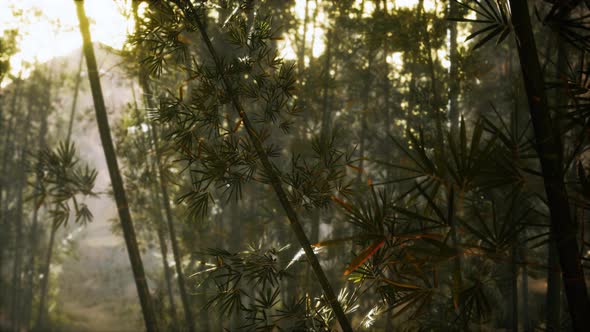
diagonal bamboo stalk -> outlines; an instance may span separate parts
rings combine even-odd
[[[284,210],[290,222],[291,227],[304,251],[309,262],[321,286],[325,296],[333,311],[343,331],[348,332],[353,330],[317,258],[314,253],[309,240],[304,231],[297,214],[287,196],[275,167],[270,161],[259,138],[257,131],[248,117],[238,97],[234,91],[228,79],[225,75],[221,75],[224,88],[230,97],[234,109],[239,115],[243,122],[249,137],[264,168],[269,177],[270,182],[280,203]],[[202,38],[219,72],[223,73],[221,60],[212,44],[205,27],[199,15],[191,3],[188,1],[172,0],[181,8],[187,9],[198,28]]]
[[[83,0],[75,0],[83,43],[83,47],[86,60],[98,127],[117,207],[125,241],[140,301],[146,328],[148,332],[153,332],[158,331],[155,313],[144,270],[128,205],[127,197],[125,191],[122,178],[120,173],[115,151],[110,132],[110,129],[99,76],[89,28],[89,23],[85,13]]]

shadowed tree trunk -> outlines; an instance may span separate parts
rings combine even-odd
[[[549,331],[558,331],[561,324],[561,289],[562,285],[561,281],[558,254],[554,236],[550,233],[550,241],[548,245],[548,259],[547,280],[546,309],[546,323]]]
[[[457,132],[459,121],[459,108],[458,104],[459,88],[459,57],[457,39],[457,25],[453,22],[449,22],[449,36],[450,40],[449,49],[450,56],[449,58],[450,62],[449,75],[449,117],[451,129],[451,132]],[[457,5],[455,1],[451,0],[449,3],[449,17],[454,18],[458,17]]]
[[[530,331],[531,327],[529,315],[529,299],[528,274],[527,255],[526,246],[521,244],[519,247],[519,259],[521,263],[522,268],[521,277],[522,278],[521,285],[521,293],[522,313],[522,322],[524,331]]]
[[[302,77],[304,71],[305,65],[306,38],[307,32],[307,27],[309,20],[309,14],[308,16],[309,8],[309,0],[305,0],[304,18],[303,25],[303,32],[300,43],[299,42],[298,48],[299,48],[297,53],[298,59],[297,63],[299,76]]]
[[[168,255],[167,246],[165,238],[165,233],[162,224],[164,220],[163,216],[159,210],[160,215],[160,219],[158,221],[157,230],[157,234],[162,256],[162,262],[163,266],[166,285],[166,290],[168,295],[170,308],[170,318],[172,322],[173,326],[177,326],[177,318],[176,311],[177,313],[176,305],[174,300],[174,296],[172,284],[172,277],[167,255]],[[160,209],[159,203],[157,197],[153,197],[153,203]]]
[[[4,223],[4,212],[2,208],[3,204],[3,190],[4,186],[3,184],[4,180],[2,175],[4,171],[3,164],[3,159],[0,163],[0,229],[6,229]],[[4,133],[4,95],[0,92],[0,133]],[[2,278],[0,278],[0,311],[3,307],[3,292],[4,286]],[[2,269],[4,256],[3,253],[4,245],[0,245],[0,277],[2,274]],[[0,243],[6,242],[5,235],[6,237],[6,232],[0,235]],[[0,84],[1,82],[3,77],[0,77]],[[3,151],[7,147],[3,146]],[[0,134],[0,139],[2,138]]]
[[[362,107],[361,114],[361,121],[359,149],[359,170],[357,174],[356,183],[359,189],[363,188],[362,183],[362,173],[364,172],[366,152],[366,148],[368,129],[367,117],[368,117],[370,101],[370,96],[373,80],[372,74],[374,57],[374,50],[369,49],[367,55],[367,68],[365,73],[366,75],[363,88],[361,92]]]
[[[77,105],[77,102],[81,80],[81,75],[84,56],[83,50],[80,56],[77,74],[75,81],[74,92],[71,108],[66,139],[66,143],[70,141],[73,128],[73,125],[75,117],[75,113]]]
[[[10,229],[8,221],[8,207],[9,193],[8,178],[6,175],[9,170],[9,161],[12,157],[11,152],[13,153],[14,149],[13,133],[17,115],[17,110],[21,96],[21,88],[22,82],[19,74],[19,78],[15,81],[15,86],[11,100],[10,109],[10,116],[7,120],[7,124],[3,142],[3,149],[2,162],[0,170],[0,225],[5,232],[2,233],[3,237],[0,241],[0,275],[2,275],[2,271],[7,264],[4,264],[4,252],[10,240]],[[7,288],[3,287],[0,291],[0,301],[4,304],[9,305],[5,302],[9,299]],[[4,134],[4,132],[0,132],[0,134]]]
[[[548,252],[547,290],[546,303],[546,319],[548,330],[553,331],[559,331],[561,324],[561,297],[562,285],[560,275],[560,268],[556,242],[555,237],[551,233]],[[556,77],[557,82],[567,82],[566,75],[568,68],[565,42],[557,32],[555,35],[557,46]],[[564,92],[565,90],[556,89],[554,96],[555,107],[568,100]],[[567,18],[569,11],[564,8],[557,14],[561,18]],[[559,126],[556,120],[556,127],[559,133]]]
[[[172,281],[173,278],[171,269],[168,263],[168,250],[166,240],[164,225],[165,220],[160,202],[159,193],[158,188],[155,181],[151,181],[150,197],[154,208],[157,212],[156,229],[160,250],[162,257],[162,262],[166,286],[166,290],[168,294],[170,309],[171,329],[176,331],[178,321],[176,313],[177,311],[174,296]],[[136,123],[135,123],[138,127],[142,125],[143,121],[145,120],[139,110],[133,84],[132,83],[131,89],[133,98]],[[150,159],[146,153],[143,162],[147,165],[149,174],[156,174],[157,171],[152,163],[150,163]],[[137,20],[137,1],[134,1],[133,6],[133,11],[135,19]],[[151,138],[147,135],[143,136],[143,131],[141,131],[142,135],[141,139],[145,142],[145,140],[151,143]],[[153,126],[150,130],[154,130]]]
[[[37,316],[37,320],[35,330],[38,331],[44,331],[47,327],[47,321],[46,323],[47,315],[47,300],[49,283],[50,275],[50,268],[55,240],[55,238],[58,228],[57,222],[52,221],[50,232],[50,238],[41,274],[42,274],[42,277],[40,285],[40,296]]]
[[[461,264],[461,257],[462,253],[460,247],[456,228],[456,208],[455,197],[456,195],[453,187],[451,187],[448,192],[448,202],[447,217],[450,229],[450,234],[451,244],[456,253],[453,259],[453,297],[456,313],[461,311],[461,306],[460,295],[463,288],[463,284]]]
[[[38,221],[39,209],[42,202],[37,202],[37,198],[38,190],[41,184],[41,176],[38,172],[36,175],[35,186],[33,189],[35,192],[34,198],[33,215],[31,225],[29,241],[30,243],[30,249],[27,273],[26,293],[25,294],[22,308],[23,312],[23,322],[26,326],[30,325],[33,302],[33,292],[36,269],[35,263],[38,247],[38,231],[39,233]],[[38,160],[40,160],[42,152],[46,147],[47,125],[48,116],[49,116],[52,95],[50,91],[45,99],[45,105],[41,106],[42,110],[38,141]],[[51,75],[46,85],[51,88],[53,81]]]
[[[513,243],[510,253],[511,260],[510,261],[510,301],[511,299],[510,308],[510,316],[509,325],[507,325],[507,330],[517,332],[519,324],[518,305],[518,267],[517,263],[518,257],[518,245]]]
[[[428,19],[424,7],[424,0],[419,0],[418,9],[419,20],[422,22],[423,31],[422,32],[424,45],[425,45],[427,64],[430,76],[430,91],[432,95],[430,104],[433,112],[435,124],[437,141],[442,149],[444,137],[442,126],[443,118],[440,107],[441,103],[441,99],[439,90],[437,86],[437,79],[434,60],[432,54],[431,42],[428,30]]]
[[[177,276],[178,285],[180,292],[186,322],[190,332],[195,332],[195,326],[194,319],[192,314],[190,298],[186,289],[186,279],[183,272],[181,255],[175,228],[173,215],[166,181],[161,163],[161,152],[159,146],[159,136],[157,132],[157,128],[150,122],[150,129],[152,144],[155,151],[155,170],[165,214],[168,231],[170,237]],[[143,70],[140,74],[140,83],[145,95],[146,102],[149,109],[156,109],[151,97],[152,92],[149,87],[147,80],[147,71]]]
[[[24,120],[25,128],[24,133],[24,141],[20,151],[18,164],[20,168],[18,172],[19,176],[16,183],[17,188],[16,199],[16,214],[14,217],[14,229],[15,233],[14,250],[14,256],[12,276],[12,294],[11,315],[13,326],[13,330],[16,332],[20,331],[21,317],[20,311],[22,296],[22,282],[21,278],[23,254],[23,227],[24,191],[27,183],[26,156],[28,153],[28,140],[31,127],[30,125],[33,107],[30,103],[30,98],[26,117]]]
[[[150,124],[151,141],[155,152],[155,166],[156,176],[159,186],[162,202],[164,208],[168,230],[170,238],[177,276],[178,285],[181,297],[186,322],[189,332],[195,332],[195,322],[192,314],[190,298],[186,289],[186,282],[182,266],[182,258],[175,229],[174,221],[166,180],[163,174],[163,169],[161,163],[161,152],[159,146],[159,139],[157,129],[151,122]],[[153,110],[157,108],[153,100],[152,92],[149,85],[148,78],[149,70],[142,64],[138,72],[140,86],[144,94],[144,100],[148,109]],[[135,18],[136,26],[137,31],[139,28],[139,21],[137,13],[139,1],[133,1],[133,14]]]
[[[130,214],[126,195],[118,165],[110,131],[106,109],[104,101],[94,52],[89,29],[89,23],[85,13],[83,1],[75,1],[83,43],[84,52],[86,60],[98,127],[111,181],[113,191],[125,241],[131,265],[147,331],[149,332],[158,331],[155,313],[144,270]]]
[[[330,74],[331,66],[331,41],[332,37],[329,29],[326,34],[326,51],[324,55],[325,59],[322,91],[322,114],[320,131],[319,136],[322,149],[327,149],[331,134],[331,118],[330,95],[330,82],[331,78]],[[321,216],[322,212],[320,209],[316,209],[312,215],[313,221],[312,226],[312,230],[310,239],[312,243],[317,243],[320,239]]]
[[[152,124],[151,129],[153,137],[153,143],[156,154],[156,166],[158,179],[162,196],[168,229],[171,241],[173,254],[178,281],[179,288],[187,325],[190,332],[195,332],[195,324],[192,314],[190,298],[186,289],[186,278],[185,278],[182,266],[182,257],[181,255],[175,228],[173,215],[165,177],[161,163],[161,152],[159,147],[157,130]],[[147,92],[149,97],[149,89]]]
[[[579,331],[585,331],[590,324],[590,303],[580,259],[580,253],[576,237],[576,225],[571,215],[566,188],[563,179],[564,173],[562,163],[562,140],[554,130],[549,110],[543,77],[537,54],[537,49],[532,30],[529,13],[528,2],[523,0],[510,0],[511,18],[516,38],[521,68],[535,137],[550,214],[551,226],[551,234],[555,242],[562,273],[562,279],[574,330]]]

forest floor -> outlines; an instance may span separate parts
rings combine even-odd
[[[141,330],[139,326],[132,321],[127,321],[123,319],[119,315],[115,315],[113,311],[114,307],[114,303],[108,304],[97,304],[93,306],[89,306],[86,304],[73,301],[67,301],[61,309],[67,313],[68,322],[62,331],[70,331],[72,332],[77,331],[82,332],[101,331],[124,332]]]
[[[61,326],[59,330],[80,332],[101,331],[117,332],[138,331],[142,329],[142,322],[134,283],[125,248],[121,238],[110,233],[110,224],[98,222],[89,225],[89,229],[84,231],[74,250],[75,255],[67,255],[63,257],[62,266],[63,273],[59,274],[57,282],[57,291],[55,305],[55,314],[51,315],[57,318],[56,325]]]

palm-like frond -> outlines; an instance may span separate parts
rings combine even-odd
[[[456,18],[447,18],[451,21],[464,22],[483,24],[486,26],[470,34],[465,40],[466,41],[481,35],[484,36],[473,46],[473,50],[480,48],[490,40],[497,36],[496,45],[498,45],[512,32],[507,11],[502,1],[498,0],[473,0],[474,5],[472,6],[465,2],[461,2],[457,0],[450,0],[456,2],[461,6],[475,13],[481,17],[480,19],[470,19],[462,17]]]

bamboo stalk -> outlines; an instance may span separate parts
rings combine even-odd
[[[133,273],[147,331],[152,332],[158,331],[155,313],[144,270],[129,209],[128,203],[111,136],[98,70],[90,33],[88,20],[86,16],[82,0],[75,0],[82,38],[88,73],[95,109],[97,123],[113,190],[124,237]]]
[[[583,332],[590,324],[590,307],[584,275],[579,257],[580,252],[576,238],[576,225],[571,215],[566,188],[563,179],[564,172],[562,165],[562,143],[558,134],[553,130],[544,83],[543,76],[537,54],[537,49],[532,30],[529,13],[528,2],[524,0],[510,0],[510,7],[512,14],[511,20],[515,33],[521,68],[540,162],[550,212],[551,234],[555,240],[560,264],[562,271],[562,277],[574,330]]]
[[[272,187],[290,222],[291,227],[304,251],[309,262],[323,290],[324,294],[334,313],[343,331],[348,332],[353,330],[315,254],[300,222],[297,213],[291,204],[283,187],[274,165],[270,162],[254,126],[248,117],[238,97],[233,90],[228,78],[224,75],[221,76],[224,88],[230,97],[234,109],[241,118],[258,156],[269,178]],[[198,28],[202,38],[219,72],[223,73],[221,61],[216,51],[211,42],[204,25],[195,9],[190,2],[186,1],[179,4],[180,0],[173,0],[182,8],[188,8],[189,12],[194,20]],[[188,7],[183,6],[184,3]]]

